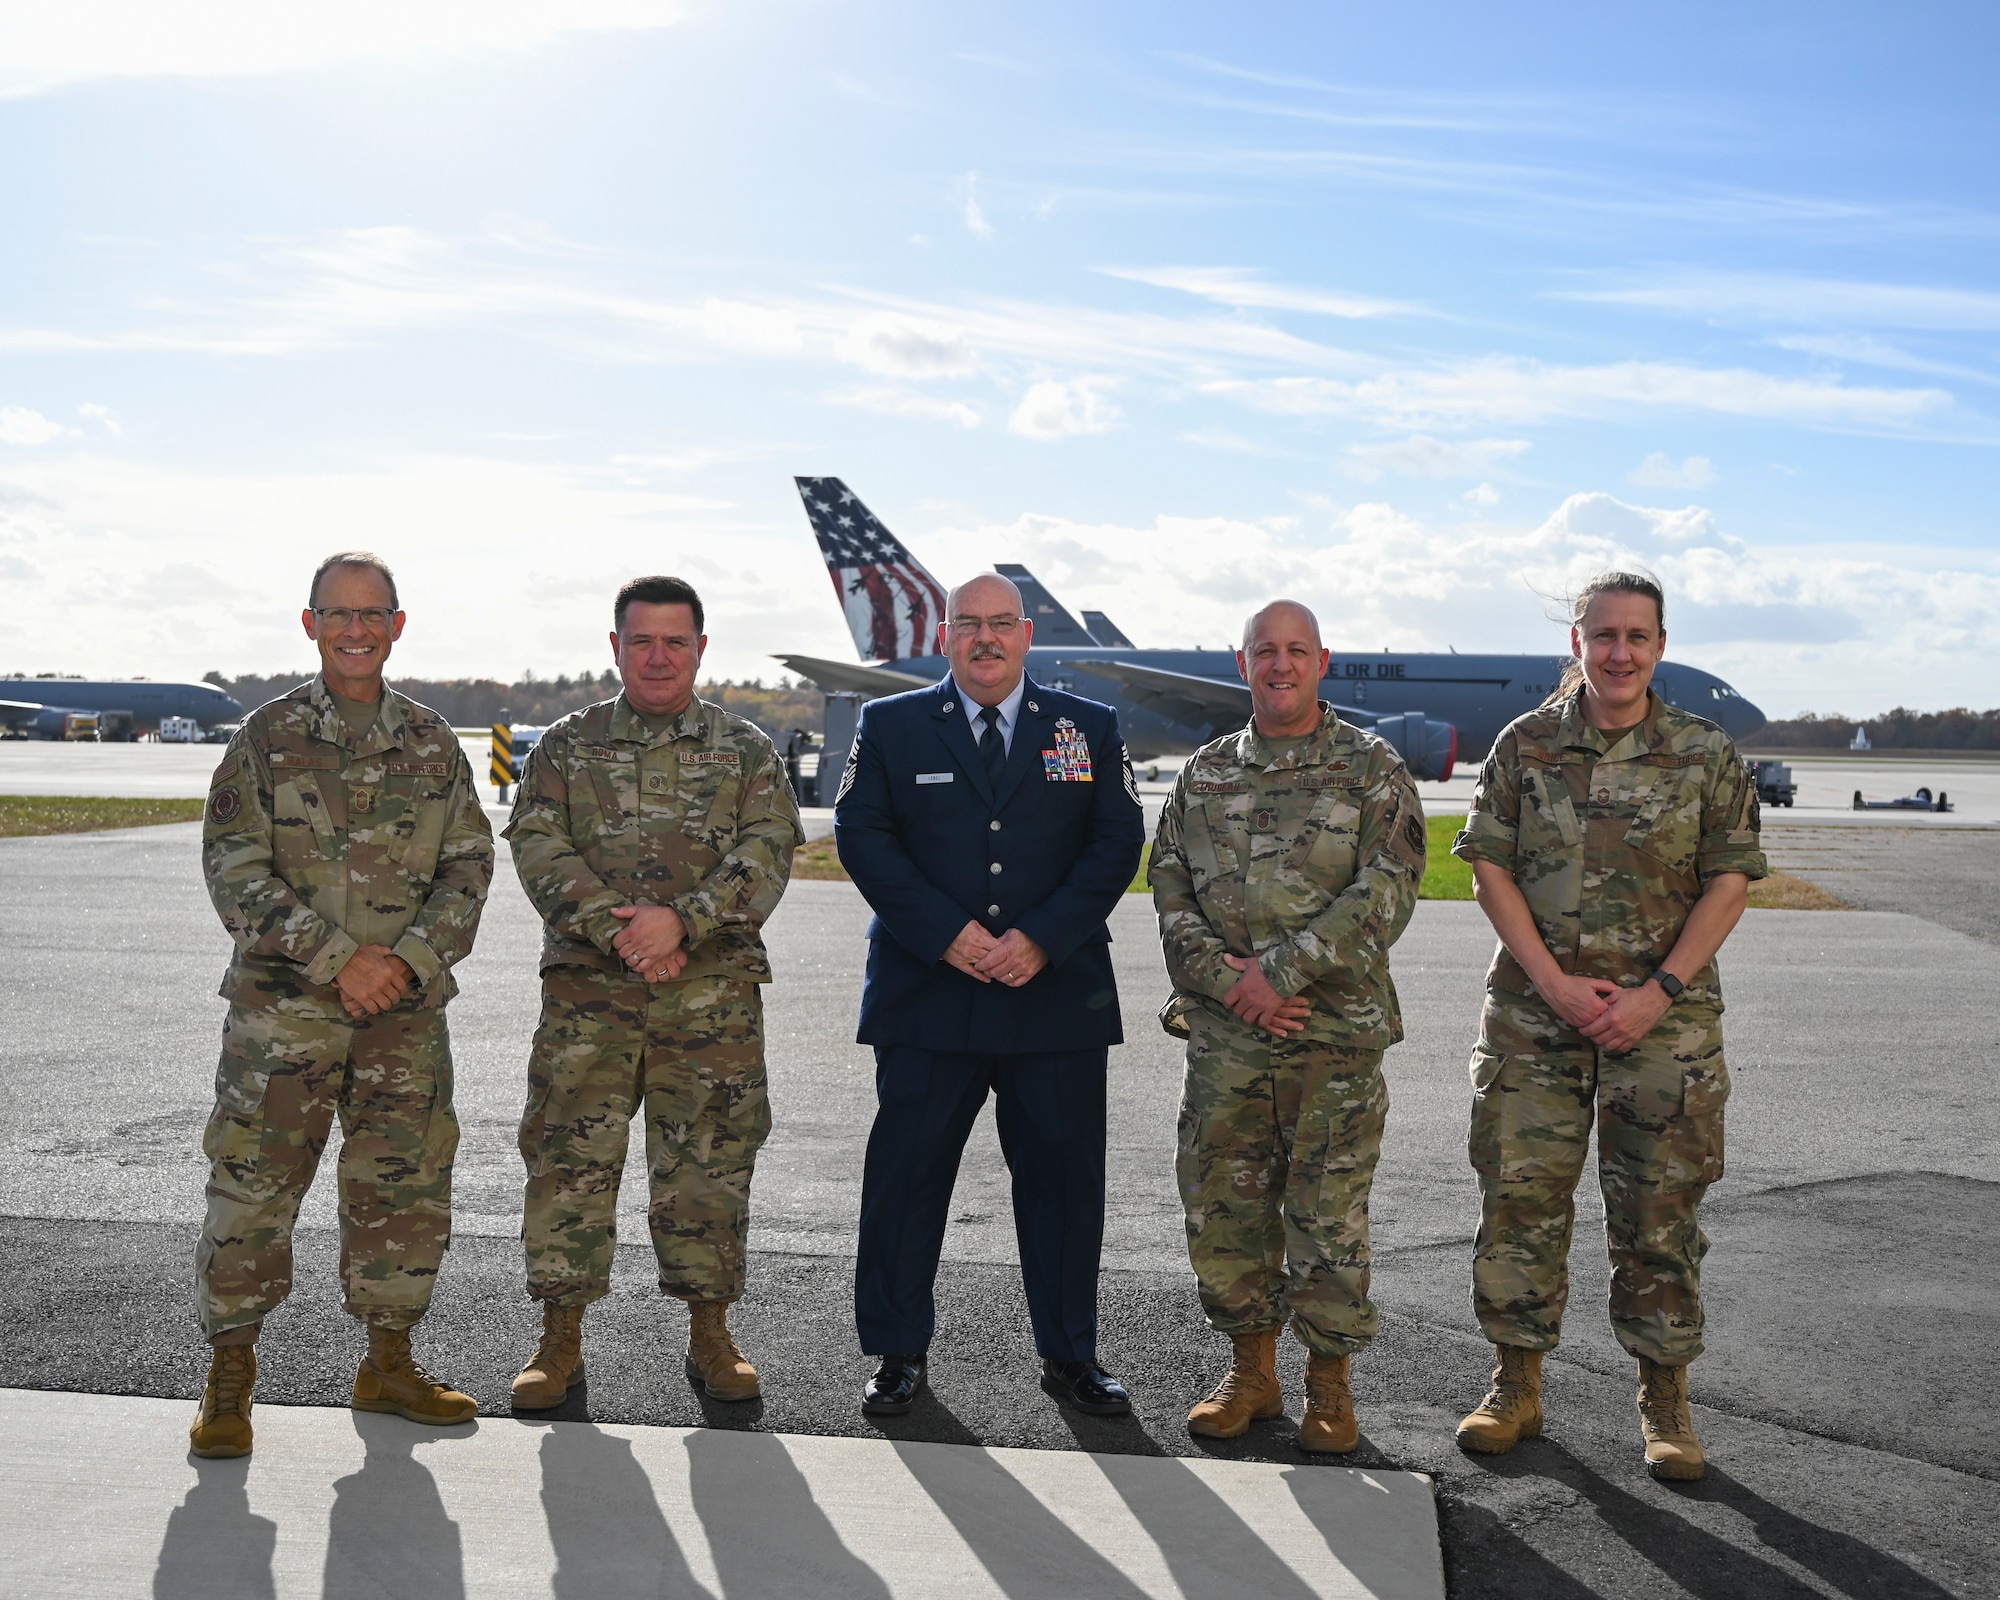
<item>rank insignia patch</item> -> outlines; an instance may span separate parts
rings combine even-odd
[[[1094,781],[1090,752],[1086,738],[1068,718],[1058,719],[1055,731],[1055,749],[1042,751],[1046,778],[1050,781]]]

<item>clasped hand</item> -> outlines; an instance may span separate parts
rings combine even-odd
[[[1543,988],[1544,996],[1563,1019],[1601,1049],[1611,1052],[1624,1052],[1635,1048],[1662,1018],[1673,1002],[1660,986],[1649,982],[1630,989],[1604,979],[1564,975],[1560,980]]]
[[[615,908],[611,914],[627,924],[613,940],[613,949],[634,973],[649,982],[670,980],[679,976],[688,961],[685,923],[671,907],[639,905]]]
[[[1242,975],[1224,997],[1224,1002],[1240,1020],[1281,1038],[1302,1031],[1311,1011],[1310,1003],[1303,996],[1281,997],[1271,985],[1255,959],[1224,954],[1223,961]]]
[[[1037,943],[1017,929],[1011,929],[997,938],[976,921],[969,921],[947,949],[943,960],[983,983],[997,981],[1018,989],[1033,979],[1048,963],[1047,954]]]
[[[414,970],[386,946],[377,944],[357,947],[334,979],[343,1008],[357,1020],[386,1012],[403,999],[415,981]]]

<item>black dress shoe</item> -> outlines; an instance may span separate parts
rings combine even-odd
[[[924,1353],[881,1356],[879,1369],[863,1388],[862,1411],[870,1415],[900,1415],[909,1411],[924,1386],[927,1361]]]
[[[1123,1386],[1093,1360],[1071,1362],[1044,1360],[1041,1387],[1063,1403],[1089,1415],[1127,1415],[1132,1410],[1129,1395]]]

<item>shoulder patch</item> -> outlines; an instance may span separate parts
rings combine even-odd
[[[211,796],[208,809],[209,817],[212,822],[219,825],[226,825],[238,815],[241,809],[241,794],[237,787],[231,785],[217,789]]]

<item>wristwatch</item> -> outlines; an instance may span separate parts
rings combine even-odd
[[[1684,984],[1670,972],[1661,967],[1650,974],[1649,981],[1658,983],[1671,1000],[1677,1000],[1683,992]]]

